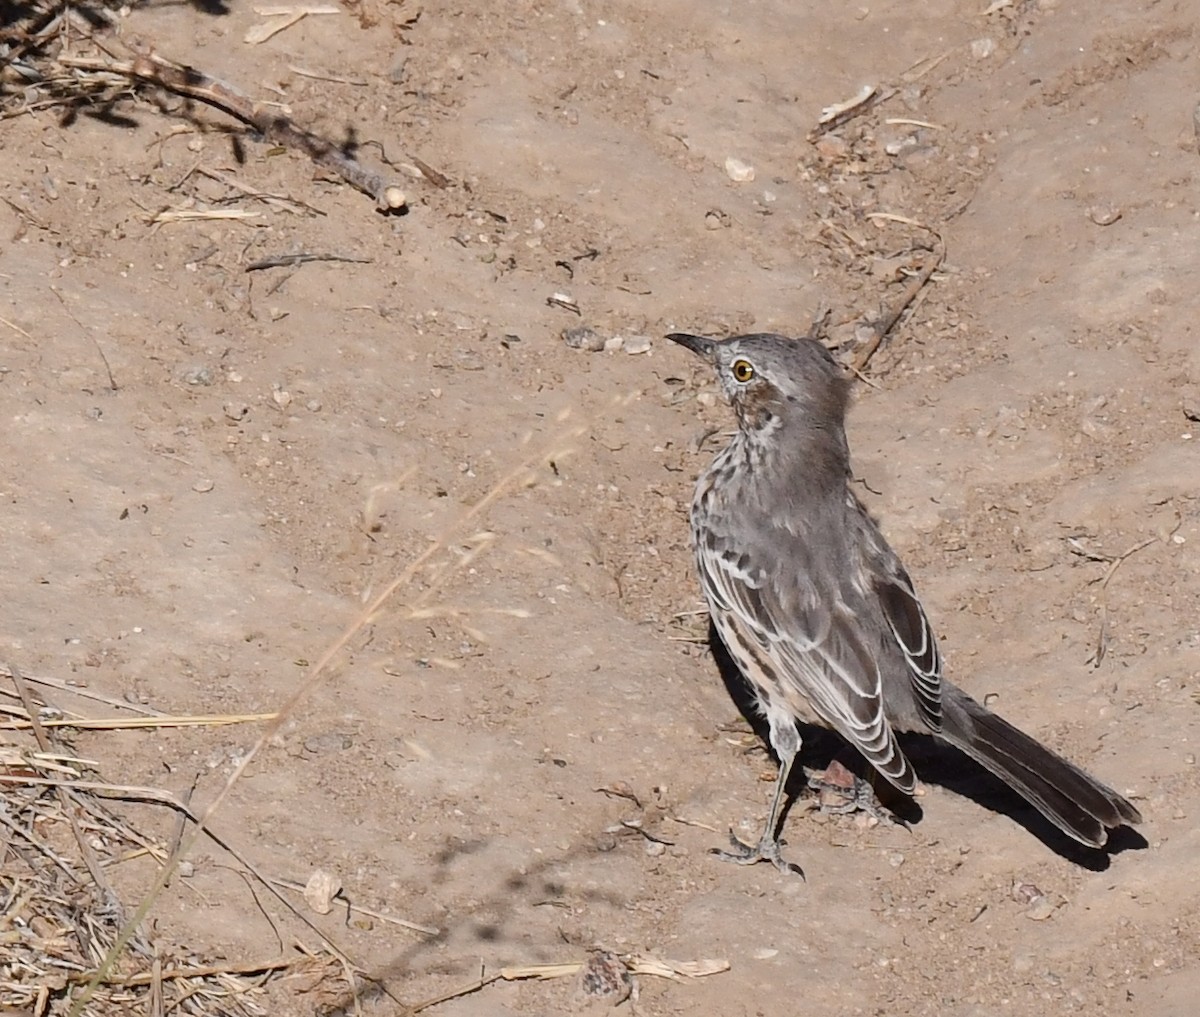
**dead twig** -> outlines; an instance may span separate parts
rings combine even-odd
[[[312,262],[338,262],[360,264],[369,264],[374,259],[332,254],[304,253],[274,256],[258,260],[247,265],[245,271],[250,272],[279,267],[293,267]]]
[[[144,53],[126,61],[89,58],[58,57],[58,62],[64,66],[84,70],[113,73],[158,86],[181,95],[208,103],[251,126],[269,140],[304,153],[316,164],[337,174],[349,183],[373,198],[380,209],[393,212],[406,206],[407,202],[403,189],[390,183],[324,138],[296,126],[281,111],[269,109],[247,97],[231,86],[212,77],[193,67],[173,63],[152,53]]]
[[[1073,552],[1092,561],[1108,563],[1108,567],[1101,578],[1093,581],[1100,585],[1099,605],[1100,623],[1095,650],[1084,663],[1092,665],[1094,669],[1099,667],[1105,658],[1110,641],[1109,610],[1107,596],[1107,590],[1111,581],[1122,564],[1134,555],[1157,542],[1167,542],[1181,526],[1182,517],[1177,514],[1175,524],[1169,531],[1141,540],[1119,555],[1114,556],[1088,550],[1076,540],[1071,539],[1067,542]]]
[[[897,299],[878,320],[872,323],[872,336],[855,356],[850,366],[853,373],[860,376],[884,340],[896,325],[905,311],[928,283],[945,258],[945,248],[940,236],[935,233],[938,237],[939,243],[937,249],[931,253],[920,270]]]
[[[174,190],[195,172],[237,190],[251,198],[261,201],[271,206],[292,212],[305,211],[317,216],[326,216],[325,212],[309,204],[284,195],[273,194],[254,187],[226,173],[196,164],[184,177],[168,190]]]
[[[825,134],[864,114],[896,94],[898,90],[894,88],[882,88],[878,86],[866,85],[859,93],[848,100],[824,108],[816,126],[808,132],[806,139],[809,143],[813,143]]]

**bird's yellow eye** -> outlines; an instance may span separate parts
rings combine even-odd
[[[734,378],[740,383],[745,383],[750,381],[755,375],[755,370],[752,364],[748,361],[744,359],[737,359],[732,364],[731,370]]]

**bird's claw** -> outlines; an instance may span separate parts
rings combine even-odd
[[[799,875],[804,879],[804,873],[800,866],[787,860],[782,857],[782,845],[779,839],[764,835],[757,845],[748,844],[736,836],[731,829],[730,836],[731,850],[712,848],[709,852],[723,860],[745,865],[766,861],[772,863],[780,872]]]

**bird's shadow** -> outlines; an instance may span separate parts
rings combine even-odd
[[[1149,847],[1145,837],[1127,826],[1112,831],[1104,848],[1090,848],[1067,836],[997,777],[954,748],[928,735],[900,734],[900,743],[924,782],[939,785],[1021,825],[1058,855],[1084,868],[1098,872],[1108,869],[1111,857],[1124,851]],[[836,733],[809,725],[799,724],[802,740],[801,755],[789,781],[789,806],[806,787],[805,766],[821,770],[836,758],[859,776],[869,780],[873,775],[870,765]],[[724,645],[710,619],[709,643],[719,671],[733,702],[770,751],[769,730],[766,719],[757,708],[754,692]],[[882,804],[906,825],[920,822],[924,815],[918,803],[883,780],[870,781]]]

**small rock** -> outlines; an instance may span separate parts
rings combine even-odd
[[[353,740],[350,735],[338,732],[327,732],[322,734],[313,736],[306,739],[303,744],[305,750],[315,754],[321,754],[336,751],[340,751],[352,748]]]
[[[711,231],[715,231],[729,226],[731,222],[730,216],[722,210],[714,208],[706,212],[704,219],[705,228]]]
[[[563,340],[568,347],[596,353],[606,348],[605,338],[588,326],[579,326],[573,328],[565,329],[562,334]]]
[[[625,339],[624,347],[625,352],[632,355],[647,353],[652,349],[652,343],[649,337],[643,336],[632,336]]]
[[[224,405],[223,410],[225,417],[232,422],[240,422],[246,418],[250,410],[248,404],[231,402]]]
[[[615,1005],[630,997],[633,987],[632,976],[628,968],[614,952],[597,948],[591,952],[580,973],[577,993],[585,997],[609,999]]]
[[[660,842],[656,841],[647,841],[645,848],[645,854],[650,857],[658,857],[663,855],[666,850],[666,846]]]
[[[815,147],[819,155],[828,160],[841,159],[848,157],[850,153],[850,146],[843,138],[827,134],[817,140]]]
[[[1053,914],[1056,909],[1056,905],[1048,898],[1043,896],[1038,898],[1030,903],[1025,913],[1027,918],[1034,921],[1044,921],[1049,919]]]
[[[1108,226],[1118,221],[1122,216],[1122,210],[1118,207],[1110,205],[1096,205],[1088,208],[1087,213],[1092,223],[1099,226]]]
[[[198,493],[207,493],[213,490],[215,485],[213,480],[205,478],[197,481],[192,485],[192,490]]]
[[[304,899],[314,911],[321,915],[329,914],[332,909],[332,901],[341,891],[341,885],[337,877],[323,870],[316,870],[309,879],[303,892]]]
[[[624,347],[625,341],[624,337],[620,336],[614,336],[605,341],[603,348],[605,352],[615,352],[620,350]]]
[[[185,384],[193,386],[211,386],[213,383],[213,372],[208,366],[193,366],[183,369],[180,373],[180,378]]]
[[[987,58],[993,54],[996,48],[996,41],[989,37],[984,37],[975,40],[971,44],[971,52],[973,57],[978,60],[982,60]]]
[[[1028,904],[1039,898],[1045,897],[1043,893],[1035,884],[1024,882],[1015,882],[1012,887],[1011,894],[1012,899],[1019,903]]]
[[[316,413],[322,409],[322,403],[316,399],[310,399],[305,404],[306,408],[309,412]]]
[[[390,81],[394,84],[402,84],[405,79],[408,59],[408,54],[404,51],[400,51],[393,60],[389,68],[388,75]]]
[[[736,182],[752,182],[755,178],[755,170],[753,166],[737,158],[730,156],[725,161],[724,168],[730,179]]]
[[[1200,385],[1184,385],[1180,393],[1181,407],[1184,417],[1190,422],[1200,422]]]

